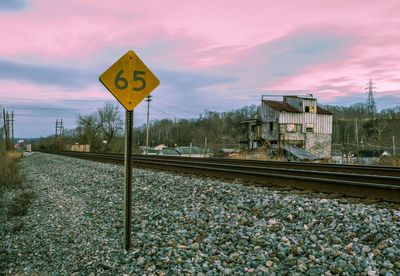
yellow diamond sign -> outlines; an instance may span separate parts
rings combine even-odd
[[[99,78],[101,82],[114,96],[124,107],[126,110],[131,111],[147,96],[158,86],[160,82],[158,79],[133,51],[129,51],[106,70]]]

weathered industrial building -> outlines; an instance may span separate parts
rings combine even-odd
[[[289,96],[283,96],[283,101],[268,100],[263,96],[261,101],[260,118],[246,121],[249,126],[247,139],[249,148],[255,148],[261,146],[267,146],[285,151],[295,159],[302,159],[301,156],[306,157],[303,159],[324,159],[331,158],[332,128],[332,124],[333,114],[317,105],[317,100],[310,95],[309,97]]]

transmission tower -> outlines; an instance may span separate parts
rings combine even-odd
[[[377,111],[376,105],[373,94],[374,91],[372,90],[376,89],[376,87],[374,87],[375,82],[374,84],[371,79],[370,79],[368,83],[368,87],[364,88],[368,90],[367,107],[367,111],[370,116],[374,115]]]
[[[56,147],[59,147],[60,143],[62,143],[64,131],[64,128],[62,119],[58,119],[56,120],[55,131],[55,143]]]

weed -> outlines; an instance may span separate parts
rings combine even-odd
[[[9,207],[9,214],[12,216],[23,216],[27,214],[28,210],[28,209],[34,198],[33,194],[31,192],[27,191],[23,191],[23,192],[16,194],[13,199]]]
[[[0,215],[4,215],[7,217],[17,217],[26,215],[32,202],[34,198],[34,195],[29,187],[23,183],[22,179],[19,174],[18,166],[17,162],[20,155],[21,154],[15,153],[0,154],[0,205],[4,205],[0,210]],[[10,198],[6,196],[6,193],[10,194],[14,195]],[[17,230],[22,228],[16,225]]]
[[[0,188],[19,188],[22,182],[20,177],[18,171],[17,159],[15,157],[11,156],[1,155],[0,153]]]

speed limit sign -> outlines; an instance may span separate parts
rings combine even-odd
[[[131,111],[147,96],[159,85],[160,81],[150,70],[136,54],[134,51],[131,50],[124,54],[121,58],[108,68],[105,72],[101,74],[99,78],[102,84],[107,88],[126,110]]]

